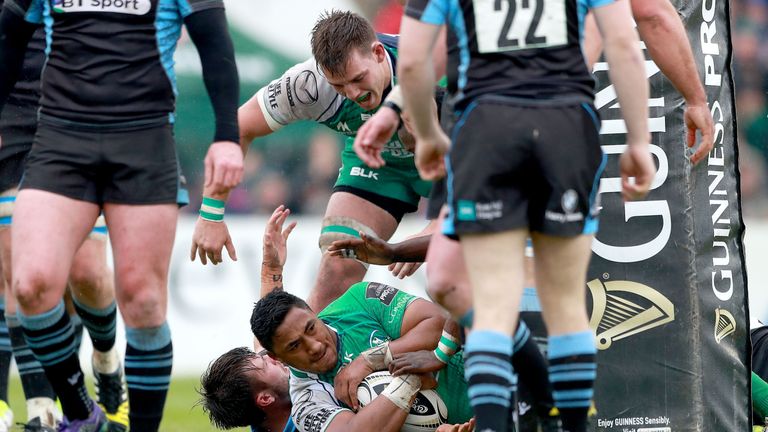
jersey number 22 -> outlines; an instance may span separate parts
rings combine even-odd
[[[567,44],[567,24],[565,0],[473,0],[474,15],[479,53],[488,53],[550,47],[563,45]]]

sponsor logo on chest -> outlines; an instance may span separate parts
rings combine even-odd
[[[119,13],[133,15],[145,15],[151,10],[151,0],[53,0],[52,7],[54,13],[92,12],[102,12]]]

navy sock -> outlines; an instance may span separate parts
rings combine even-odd
[[[15,314],[6,316],[11,343],[25,397],[27,399],[43,397],[55,400],[56,395],[47,378],[43,368],[39,361],[37,361],[27,343],[18,317]]]
[[[12,357],[12,348],[7,324],[5,318],[5,304],[4,299],[0,298],[0,400],[8,401],[8,380]]]
[[[43,365],[46,375],[61,403],[64,413],[70,420],[87,418],[93,408],[93,402],[89,397],[84,383],[84,379],[75,347],[74,331],[68,315],[65,310],[63,300],[51,310],[37,315],[26,316],[19,313],[20,320],[27,342],[35,357]]]
[[[171,377],[173,353],[169,326],[165,323],[159,327],[143,329],[131,328],[126,328],[127,344],[125,362],[125,371],[128,390],[130,409],[130,430],[146,432],[153,432],[158,430]]]
[[[114,346],[116,337],[116,319],[117,309],[115,301],[105,308],[100,309],[82,304],[73,298],[73,302],[76,310],[82,320],[83,325],[88,331],[93,344],[94,349],[101,352],[107,352]]]
[[[593,387],[596,376],[596,351],[594,335],[591,331],[580,332],[549,337],[549,371],[555,404],[560,412],[564,432],[586,432],[588,411],[593,397]]]
[[[71,324],[72,324],[75,341],[75,351],[79,353],[82,341],[83,328],[84,328],[81,318],[79,317],[77,313],[69,315]]]
[[[484,330],[470,332],[465,345],[465,375],[467,380],[470,403],[475,413],[476,422],[476,430],[491,432],[507,432],[509,421],[509,412],[513,407],[510,402],[515,391],[516,381],[511,363],[512,349],[513,344],[510,336],[502,333]]]
[[[533,398],[538,416],[542,417],[547,416],[554,405],[552,394],[552,389],[549,379],[548,364],[536,343],[531,337],[531,333],[525,322],[521,320],[515,335],[512,362],[513,367],[519,378],[521,386],[527,388]]]

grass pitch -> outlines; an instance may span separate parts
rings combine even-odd
[[[195,389],[199,387],[199,377],[191,376],[181,378],[173,377],[166,402],[163,421],[160,430],[164,432],[192,432],[213,431],[217,430],[211,424],[200,406],[194,406],[199,397]],[[26,420],[26,409],[21,384],[18,376],[12,376],[10,380],[9,397],[9,402],[14,412],[14,422],[22,422]],[[250,432],[248,428],[239,428],[232,431],[243,432]],[[91,395],[94,395],[92,381],[88,381],[88,385],[91,391]]]

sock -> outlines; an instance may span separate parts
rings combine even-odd
[[[83,304],[73,298],[73,302],[76,310],[82,320],[83,325],[87,329],[95,350],[102,352],[107,352],[114,346],[116,337],[116,318],[117,310],[115,301],[105,308],[100,309]]]
[[[476,430],[487,432],[506,432],[508,427],[508,412],[514,408],[510,405],[511,395],[515,392],[516,381],[511,364],[512,346],[512,338],[508,335],[497,332],[485,330],[477,330],[470,333],[465,344],[465,375],[467,380],[469,397],[476,419]]]
[[[768,417],[768,384],[759,376],[752,371],[751,377],[752,389],[752,401],[754,413],[759,417],[760,423],[755,424],[762,424],[765,418]]]
[[[549,381],[548,365],[545,359],[534,340],[530,337],[531,333],[524,321],[519,321],[518,329],[515,335],[512,362],[513,368],[519,377],[520,383],[525,386],[531,394],[535,403],[536,414],[540,417],[547,417],[554,404],[552,393],[552,387]]]
[[[170,330],[167,322],[158,327],[142,329],[134,328],[126,328],[127,343],[125,361],[125,371],[128,390],[130,409],[130,430],[146,432],[153,432],[158,430],[171,377],[173,353]]]
[[[0,297],[0,400],[8,402],[8,381],[12,355],[12,348],[7,324],[5,318],[5,303],[4,298]]]
[[[52,400],[56,400],[56,395],[47,378],[41,364],[34,356],[26,341],[18,316],[14,314],[6,316],[14,357],[15,357],[25,397],[27,400],[35,398],[48,398]]]
[[[75,351],[79,353],[82,341],[83,328],[83,324],[80,316],[76,313],[69,315],[70,321],[72,324],[75,341]]]
[[[65,415],[70,420],[88,418],[93,408],[93,403],[88,394],[84,383],[84,379],[75,347],[75,340],[73,328],[62,300],[52,309],[41,314],[27,316],[20,313],[19,317],[26,340],[35,357],[42,365],[49,381],[60,401]]]
[[[595,361],[596,351],[594,335],[590,330],[582,332],[566,334],[549,337],[549,375],[553,390],[554,402],[560,412],[564,432],[586,432],[588,412],[593,396],[593,386],[596,375],[596,365]]]

